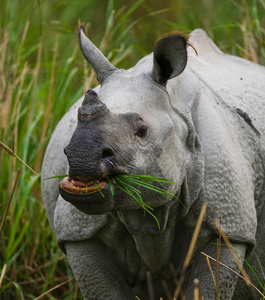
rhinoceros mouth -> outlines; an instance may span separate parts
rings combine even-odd
[[[98,180],[86,182],[75,180],[68,176],[63,179],[60,183],[60,188],[62,189],[66,192],[70,194],[77,195],[87,195],[92,194],[98,192],[104,188],[106,184],[106,181],[102,180]]]
[[[79,181],[70,177],[66,177],[60,182],[59,189],[60,194],[64,200],[70,203],[82,212],[93,215],[104,214],[112,210],[114,206],[113,196],[110,190],[108,182],[103,179],[99,180],[91,181]]]

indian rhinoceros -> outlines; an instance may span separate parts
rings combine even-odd
[[[94,69],[100,85],[93,90],[88,90],[83,97],[76,102],[59,123],[50,141],[44,159],[42,171],[42,190],[44,203],[50,223],[59,245],[66,255],[78,284],[85,299],[148,299],[146,273],[151,274],[152,286],[156,299],[167,299],[169,290],[172,296],[176,287],[174,276],[180,275],[198,217],[204,202],[209,204],[182,288],[186,299],[194,299],[194,279],[198,278],[203,299],[214,299],[215,288],[211,273],[202,252],[216,258],[216,241],[220,233],[214,219],[221,220],[222,227],[239,257],[241,263],[245,257],[264,284],[261,268],[265,266],[264,150],[265,152],[265,68],[250,61],[222,53],[201,28],[193,31],[188,38],[178,33],[166,35],[159,39],[154,48],[154,53],[146,56],[129,70],[116,69],[86,36],[84,29],[81,25],[79,31],[80,46],[84,56]],[[168,178],[175,184],[165,186],[174,197],[169,199],[149,190],[139,187],[144,202],[152,207],[160,226],[160,231],[155,220],[130,196],[117,188],[113,194],[105,177],[118,174],[140,174]],[[249,290],[242,279],[226,268],[220,266],[219,279],[220,299],[253,299],[262,297],[257,293]],[[226,245],[221,245],[221,263],[238,272],[238,267]],[[58,179],[44,179],[61,174],[70,174],[60,182],[60,195]],[[250,272],[253,283],[258,283]],[[215,262],[212,267],[215,274]]]

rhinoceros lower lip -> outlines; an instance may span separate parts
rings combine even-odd
[[[101,181],[97,180],[95,181],[91,181],[87,183],[85,183],[81,181],[77,181],[69,177],[65,177],[60,183],[60,188],[61,188],[68,193],[78,195],[86,195],[98,192],[99,188],[101,191],[104,187],[106,183],[106,181]]]

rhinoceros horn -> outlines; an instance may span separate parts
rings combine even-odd
[[[84,99],[81,106],[78,111],[78,116],[79,120],[89,121],[98,117],[103,116],[109,111],[106,105],[102,102],[100,100],[96,92],[91,89],[89,89],[85,94]]]
[[[96,74],[98,80],[101,85],[105,79],[117,70],[108,60],[101,52],[86,36],[84,27],[79,24],[79,37],[80,47],[82,51],[84,56],[89,63],[93,68]]]

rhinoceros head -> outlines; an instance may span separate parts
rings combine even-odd
[[[169,178],[176,183],[167,187],[172,194],[179,196],[186,177],[191,154],[187,146],[189,131],[185,120],[172,107],[169,94],[166,88],[168,80],[178,75],[184,70],[187,63],[187,40],[183,35],[174,34],[163,37],[155,44],[153,59],[149,55],[133,69],[128,71],[116,69],[91,42],[86,36],[82,27],[80,27],[80,46],[85,57],[92,66],[101,85],[98,93],[92,90],[87,90],[82,104],[78,111],[78,125],[65,151],[69,164],[69,176],[60,183],[60,192],[63,198],[70,202],[80,210],[89,214],[101,214],[114,211],[124,212],[124,217],[128,212],[142,211],[139,220],[143,218],[142,210],[137,202],[120,190],[116,190],[113,197],[108,183],[104,178],[109,175],[122,174],[144,174]],[[176,198],[169,200],[148,190],[142,190],[142,197],[145,203],[154,208],[160,222],[162,217],[171,205],[176,202]],[[99,193],[98,188],[103,193],[104,197]],[[145,62],[151,59],[150,63]]]

